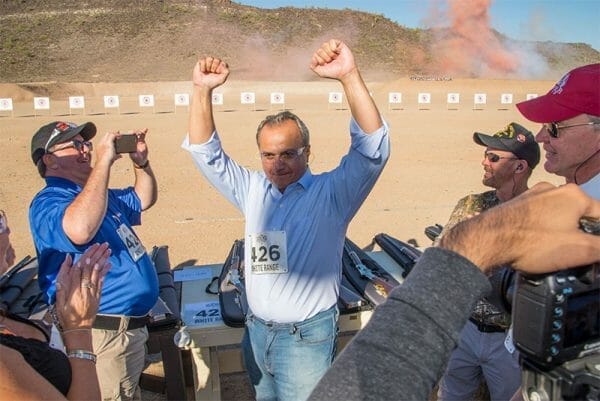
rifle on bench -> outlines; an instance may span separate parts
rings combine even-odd
[[[376,305],[382,303],[389,294],[391,290],[400,284],[387,272],[348,239],[346,239],[344,245],[344,252],[347,257],[346,261],[343,261],[343,266],[344,272],[353,285],[370,301]]]
[[[379,233],[374,238],[374,242],[397,263],[403,268],[402,278],[406,278],[408,274],[409,274],[419,258],[421,256],[422,252],[416,248],[384,233]]]
[[[236,240],[233,245],[219,277],[219,299],[221,312],[224,323],[231,327],[245,327],[245,317],[248,310],[248,306],[245,289],[244,274],[244,240]]]

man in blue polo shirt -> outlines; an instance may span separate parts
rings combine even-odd
[[[152,262],[131,226],[141,224],[141,212],[154,204],[157,197],[157,184],[148,160],[148,150],[145,141],[146,130],[137,132],[136,150],[130,153],[135,179],[134,186],[117,190],[108,188],[111,166],[122,156],[115,151],[115,141],[122,134],[109,132],[97,143],[95,164],[92,168],[92,139],[96,133],[95,125],[89,122],[78,126],[68,122],[53,122],[40,128],[31,139],[31,157],[46,185],[33,199],[29,213],[31,230],[39,261],[38,282],[49,303],[54,303],[56,274],[67,253],[73,255],[75,263],[90,244],[107,242],[112,252],[109,260],[113,268],[105,278],[98,314],[92,330],[93,350],[97,355],[97,370],[103,399],[126,400],[139,398],[138,381],[144,366],[147,314],[158,299],[158,280]],[[82,279],[82,287],[89,286],[89,282]]]
[[[198,168],[215,187],[244,214],[246,220],[245,237],[245,278],[249,307],[243,344],[244,360],[258,400],[305,400],[331,363],[336,349],[338,312],[336,307],[341,277],[341,258],[346,230],[351,220],[373,187],[389,157],[389,139],[388,130],[359,72],[350,49],[342,42],[333,39],[323,44],[312,56],[311,69],[320,77],[334,79],[342,83],[352,114],[350,126],[351,146],[338,167],[327,173],[313,175],[308,166],[310,152],[309,133],[304,123],[295,115],[287,111],[267,117],[257,128],[257,140],[263,171],[251,171],[232,160],[223,150],[214,123],[211,104],[211,91],[226,81],[229,73],[227,64],[218,58],[208,57],[199,60],[193,72],[193,89],[189,133],[182,146],[190,152]]]

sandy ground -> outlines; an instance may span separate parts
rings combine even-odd
[[[186,107],[173,107],[173,94],[189,92],[191,84],[187,82],[146,84],[86,84],[69,86],[72,95],[86,95],[86,114],[69,115],[65,92],[60,99],[51,99],[51,110],[34,113],[30,97],[11,85],[0,85],[0,98],[12,97],[16,99],[14,113],[0,112],[0,173],[0,208],[7,212],[18,256],[35,253],[28,227],[28,206],[33,196],[44,185],[30,159],[30,138],[37,128],[52,120],[93,121],[101,132],[147,127],[151,162],[159,183],[159,199],[156,205],[143,215],[143,225],[136,230],[149,251],[154,244],[169,245],[171,265],[209,264],[223,262],[234,239],[242,237],[244,221],[240,213],[217,193],[196,170],[189,155],[179,147],[186,133],[188,113]],[[367,246],[375,234],[384,232],[403,240],[415,239],[420,246],[430,245],[422,230],[427,226],[436,223],[445,223],[457,200],[466,194],[483,191],[481,159],[484,149],[472,141],[472,132],[493,133],[514,120],[536,132],[540,127],[523,119],[513,105],[500,105],[500,93],[512,93],[514,102],[524,100],[527,93],[544,94],[554,83],[546,81],[461,80],[441,81],[412,81],[406,80],[369,83],[369,88],[391,130],[392,154],[383,174],[349,227],[348,236],[360,246]],[[224,105],[215,107],[215,118],[226,151],[248,168],[261,168],[255,141],[255,127],[265,115],[277,111],[268,104],[270,92],[285,92],[285,107],[298,114],[306,123],[311,131],[312,156],[309,165],[315,174],[335,167],[349,146],[348,125],[350,114],[346,101],[341,105],[328,105],[328,92],[342,90],[336,82],[287,83],[230,81],[218,90],[224,94]],[[115,187],[133,184],[132,164],[125,158],[114,162],[110,185]],[[102,95],[121,95],[121,110],[111,109],[107,114],[102,105]],[[137,95],[155,93],[157,108],[140,110],[137,104]],[[541,166],[534,171],[531,182],[549,181],[558,185],[563,180],[545,173]],[[243,90],[256,92],[256,106],[240,104],[240,94]],[[453,92],[460,93],[461,104],[449,111],[446,95]],[[402,103],[390,109],[388,102],[388,92],[402,92]],[[474,93],[487,93],[487,104],[473,110]],[[431,93],[432,104],[417,105],[418,92]]]
[[[217,193],[197,171],[188,154],[179,147],[186,132],[188,114],[186,107],[173,107],[173,93],[189,92],[190,83],[156,84],[151,85],[107,84],[105,88],[96,84],[91,94],[86,94],[86,116],[80,111],[70,117],[66,100],[51,100],[51,110],[34,113],[31,101],[15,102],[14,117],[8,112],[0,112],[0,169],[1,175],[0,206],[9,216],[15,246],[19,255],[34,253],[28,225],[28,204],[43,184],[30,158],[30,138],[37,128],[52,120],[93,121],[101,132],[147,127],[151,162],[159,183],[159,201],[143,215],[143,225],[136,230],[148,249],[157,244],[168,244],[172,264],[205,264],[223,262],[233,240],[243,235],[243,219],[240,213]],[[422,230],[433,223],[445,223],[458,198],[466,194],[483,190],[481,159],[483,148],[472,141],[472,132],[493,133],[511,121],[519,122],[536,132],[540,127],[523,119],[512,104],[500,111],[500,93],[513,93],[514,102],[524,99],[527,93],[545,93],[554,83],[545,81],[485,81],[481,80],[423,81],[405,81],[370,83],[369,87],[391,130],[392,154],[383,174],[349,227],[348,237],[365,247],[376,233],[385,232],[404,240],[415,239],[421,247],[429,244]],[[312,171],[318,173],[334,168],[349,146],[348,124],[350,113],[347,105],[328,105],[328,92],[342,89],[334,82],[300,83],[228,82],[221,90],[224,95],[224,105],[215,107],[215,117],[226,151],[249,168],[261,168],[255,143],[255,127],[265,115],[276,111],[269,103],[269,92],[285,92],[286,107],[303,118],[311,131],[312,154],[310,164]],[[126,157],[115,162],[111,177],[111,187],[124,186],[133,183],[132,165]],[[135,92],[157,93],[157,109],[139,109]],[[101,103],[103,94],[121,94],[120,114],[113,108],[106,115]],[[448,110],[445,94],[450,92],[460,92],[462,101],[457,110]],[[540,165],[534,172],[531,182],[544,180],[559,184],[561,180],[544,172]],[[240,104],[239,95],[241,91],[255,91],[257,103],[253,106]],[[480,110],[473,110],[473,93],[487,93],[488,103]],[[401,92],[403,103],[389,110],[388,92]],[[432,104],[417,105],[417,92],[431,92]],[[0,98],[11,97],[15,89],[10,85],[0,85]]]

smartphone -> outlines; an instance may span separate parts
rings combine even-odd
[[[137,138],[136,134],[124,134],[120,137],[115,139],[115,149],[116,153],[129,153],[136,152],[137,148]]]

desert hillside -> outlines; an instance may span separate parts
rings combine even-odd
[[[0,82],[15,83],[48,81],[67,82],[98,82],[179,81],[189,79],[189,72],[198,56],[211,54],[228,60],[236,79],[299,81],[315,78],[305,69],[309,55],[325,39],[338,36],[352,47],[367,80],[378,80],[412,76],[432,75],[471,78],[500,78],[555,79],[573,66],[600,61],[600,53],[588,45],[579,43],[517,42],[501,35],[486,26],[473,25],[471,34],[467,31],[409,29],[399,25],[380,15],[354,11],[317,8],[282,8],[267,10],[241,5],[229,0],[156,0],[140,1],[92,0],[84,2],[3,0],[0,4]]]

